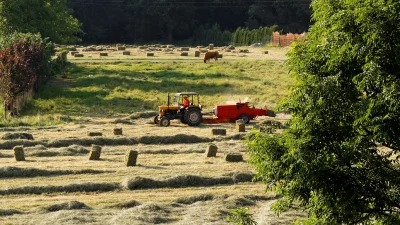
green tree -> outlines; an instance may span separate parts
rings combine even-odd
[[[314,23],[305,41],[295,44],[289,54],[288,66],[293,75],[298,81],[281,107],[291,111],[293,116],[290,122],[290,128],[282,134],[273,136],[257,133],[252,136],[247,143],[252,163],[256,166],[259,176],[268,186],[284,197],[274,206],[278,213],[283,209],[298,204],[309,212],[309,221],[324,224],[400,224],[400,125],[400,1],[340,0],[312,1]]]
[[[75,18],[71,16],[71,10],[66,5],[66,0],[4,0],[0,2],[0,35],[7,35],[15,32],[30,33],[39,33],[44,37],[49,37],[51,41],[58,43],[74,43],[80,40],[77,36],[81,33],[80,24]]]

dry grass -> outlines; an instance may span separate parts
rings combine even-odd
[[[90,169],[78,170],[48,170],[33,168],[29,168],[9,167],[2,167],[4,168],[0,168],[0,178],[7,178],[28,177],[35,177],[52,176],[56,176],[72,174],[97,174],[109,172],[111,171],[94,170]]]

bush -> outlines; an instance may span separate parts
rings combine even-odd
[[[248,208],[246,207],[242,207],[244,208],[231,209],[230,212],[231,214],[227,216],[228,221],[232,222],[236,225],[255,225],[257,224],[253,217],[253,215],[248,212]]]

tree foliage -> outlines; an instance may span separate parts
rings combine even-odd
[[[7,103],[20,92],[29,90],[37,80],[45,78],[47,70],[48,63],[52,54],[49,44],[46,44],[41,38],[39,34],[28,34],[14,33],[0,39],[0,94]]]
[[[58,43],[74,43],[80,40],[77,36],[82,32],[78,20],[71,16],[72,11],[66,5],[67,0],[2,0],[0,3],[0,34],[5,35],[11,34],[15,32],[28,33],[39,33],[44,37],[49,37],[51,41]]]
[[[259,133],[249,138],[248,145],[252,162],[257,168],[259,176],[274,190],[284,196],[274,207],[278,212],[285,207],[298,204],[309,212],[309,222],[328,224],[400,224],[400,169],[399,165],[400,151],[400,3],[396,1],[376,0],[326,0],[314,1],[312,6],[314,24],[303,42],[297,43],[289,53],[288,67],[298,81],[281,107],[291,111],[293,116],[290,128],[280,135],[271,136]]]

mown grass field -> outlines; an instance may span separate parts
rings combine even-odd
[[[289,211],[277,217],[270,210],[271,203],[280,197],[271,192],[266,192],[266,185],[252,179],[255,172],[253,166],[249,164],[243,140],[253,127],[257,127],[260,119],[246,125],[246,133],[237,133],[234,124],[202,124],[197,127],[190,127],[173,120],[170,127],[161,127],[151,123],[151,114],[133,112],[156,111],[158,105],[166,103],[167,92],[196,91],[201,94],[201,101],[209,111],[216,104],[248,97],[251,104],[262,107],[274,108],[287,93],[292,81],[283,65],[283,60],[253,60],[221,60],[207,64],[201,62],[167,62],[81,63],[71,65],[66,72],[68,79],[57,78],[49,82],[17,118],[2,120],[0,131],[0,224],[229,224],[226,218],[233,208],[247,207],[259,224],[288,224],[305,213]],[[136,167],[126,167],[124,160],[127,150],[136,150],[139,154]],[[89,161],[90,144],[102,145],[101,160]],[[14,158],[12,148],[23,144],[26,161],[17,162]],[[229,151],[242,154],[244,160],[239,162],[227,162],[224,158]],[[205,157],[205,151],[211,142],[218,147],[217,157]],[[214,136],[211,131],[214,127],[226,129],[227,136]],[[35,140],[12,139],[12,134],[17,136],[23,133],[31,134]],[[89,131],[102,132],[102,137],[87,137]],[[123,129],[123,135],[114,135],[112,130],[117,127]],[[277,120],[285,121],[288,117],[281,115]]]

